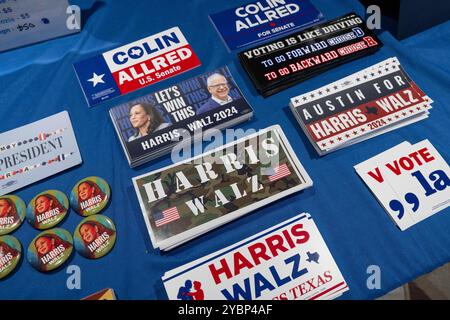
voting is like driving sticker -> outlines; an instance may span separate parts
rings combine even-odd
[[[42,272],[46,272],[54,270],[64,264],[69,258],[73,250],[73,240],[71,235],[68,231],[58,228],[48,230],[41,233],[33,239],[28,248],[27,257],[28,261],[33,267]]]
[[[70,200],[71,207],[79,214],[82,216],[88,216],[96,214],[103,210],[109,202],[111,191],[110,193],[110,188],[107,182],[101,178],[97,177],[87,177],[77,182],[71,191]]]
[[[21,244],[16,238],[12,236],[7,235],[5,236],[0,236],[0,279],[2,279],[9,275],[16,267],[20,260],[22,252]]]
[[[21,225],[25,218],[26,212],[26,206],[22,199],[16,196],[12,195],[8,195],[0,197],[0,235],[9,234],[15,230]]]
[[[69,202],[66,195],[60,191],[56,190],[47,190],[34,197],[29,203],[27,209],[27,220],[31,225],[37,229],[42,230],[50,229],[60,223],[65,217],[69,208]]]
[[[110,252],[114,246],[116,239],[116,229],[112,220],[105,216],[101,215],[95,215],[83,219],[74,232],[75,249],[83,256],[90,259],[97,259],[104,256]]]

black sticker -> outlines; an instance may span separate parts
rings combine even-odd
[[[383,45],[374,33],[367,28],[363,19],[352,12],[342,17],[271,42],[239,53],[241,63],[259,92],[265,96],[271,95],[297,83],[344,63],[375,52]]]

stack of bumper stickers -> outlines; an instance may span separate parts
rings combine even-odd
[[[303,213],[228,247],[168,272],[162,278],[169,299],[194,300],[330,300],[338,297],[348,290],[348,286],[332,256],[314,221],[309,214]]]
[[[375,52],[383,45],[376,35],[367,28],[363,19],[354,13],[350,13],[334,20],[323,23],[305,30],[239,53],[240,62],[250,77],[259,93],[266,97],[311,77],[344,63]]]
[[[174,27],[153,35],[74,64],[75,71],[88,104],[91,107],[121,95],[126,94],[200,66],[201,63],[179,28]]]
[[[410,142],[404,142],[354,167],[357,172],[393,220],[402,231],[450,206],[450,168],[444,159],[427,139],[411,146]]]
[[[335,82],[310,92],[291,99],[290,107],[302,129],[318,153],[323,155],[336,150],[427,118],[433,101],[412,81],[400,64],[397,58],[390,58],[375,65]]]
[[[154,248],[169,250],[187,241],[283,197],[311,186],[312,182],[296,156],[279,126],[273,126],[250,135],[183,162],[179,163],[133,178],[135,188],[150,237]]]
[[[23,187],[72,167],[81,163],[82,161],[69,116],[66,110],[57,114],[10,131],[0,134],[0,195],[8,194]]]
[[[170,87],[145,96],[137,100],[110,109],[110,115],[131,167],[137,166],[157,157],[168,153],[177,142],[185,140],[190,142],[195,137],[201,139],[202,135],[196,133],[201,130],[225,128],[250,119],[253,114],[253,110],[244,97],[235,82],[227,66],[214,71],[192,78]]]
[[[210,19],[221,36],[224,42],[230,51],[239,48],[244,47],[252,43],[263,41],[290,32],[313,25],[324,20],[323,14],[312,4],[310,0],[283,0],[281,1],[270,1],[264,2],[258,1],[254,1],[241,6],[210,15]]]

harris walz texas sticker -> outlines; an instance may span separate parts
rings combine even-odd
[[[73,250],[73,239],[69,232],[63,229],[57,228],[48,230],[41,233],[33,239],[28,248],[27,256],[28,260],[33,267],[42,272],[46,272],[54,270],[64,264],[64,262],[68,260]]]
[[[110,188],[107,182],[101,178],[97,177],[88,177],[79,181],[73,188],[70,197],[70,204],[75,211],[82,216],[89,216],[98,213],[104,209],[108,203],[110,198]]]
[[[61,222],[67,214],[69,207],[69,202],[66,195],[60,191],[56,190],[47,190],[37,195],[29,202],[27,210],[27,220],[34,228],[41,230],[49,229],[55,226]]]
[[[0,197],[0,235],[2,235],[10,233],[17,229],[22,223],[25,218],[26,212],[26,206],[22,199],[16,196],[12,195],[9,195]]]
[[[116,239],[116,229],[112,220],[105,216],[101,215],[95,215],[83,219],[74,232],[74,236],[75,248],[77,252],[89,259],[97,259],[104,256],[110,252],[114,246]]]
[[[16,267],[21,257],[22,251],[20,242],[16,238],[12,236],[7,235],[5,236],[0,236],[0,279],[2,279],[9,275]]]

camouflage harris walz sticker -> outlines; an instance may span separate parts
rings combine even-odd
[[[297,168],[302,165],[291,160],[284,143],[275,129],[254,135],[251,139],[247,137],[203,155],[199,158],[175,165],[135,178],[134,182],[141,204],[152,241],[160,242],[189,230],[230,214],[240,209],[247,210],[246,213],[260,206],[263,200],[275,200],[282,196],[283,192],[293,188],[305,188],[309,178],[305,172],[299,172]]]
[[[34,228],[41,230],[45,230],[54,227],[62,221],[68,212],[69,206],[69,202],[66,195],[60,191],[56,190],[48,190],[35,196],[29,203],[27,209],[27,220]]]
[[[8,234],[12,232],[18,228],[22,223],[25,218],[26,212],[26,206],[23,200],[16,196],[12,195],[0,196],[0,235]]]
[[[116,229],[112,220],[105,216],[101,215],[97,215],[93,216],[90,216],[82,220],[75,230],[74,235],[75,250],[82,255],[90,259],[97,259],[103,257],[111,251],[116,241]]]
[[[22,250],[20,242],[13,236],[6,235],[4,236],[0,236],[0,279],[2,279],[9,275],[16,267],[21,258]]]
[[[97,177],[87,177],[76,183],[71,192],[70,201],[71,206],[76,212],[82,216],[88,216],[99,213],[105,208],[109,201],[110,197],[110,188],[108,184],[104,179]]]
[[[27,254],[27,258],[29,262],[33,267],[42,272],[46,272],[54,270],[64,264],[64,262],[68,260],[73,250],[73,240],[71,234],[66,230],[58,228],[54,228],[43,232],[36,236],[29,245]]]

